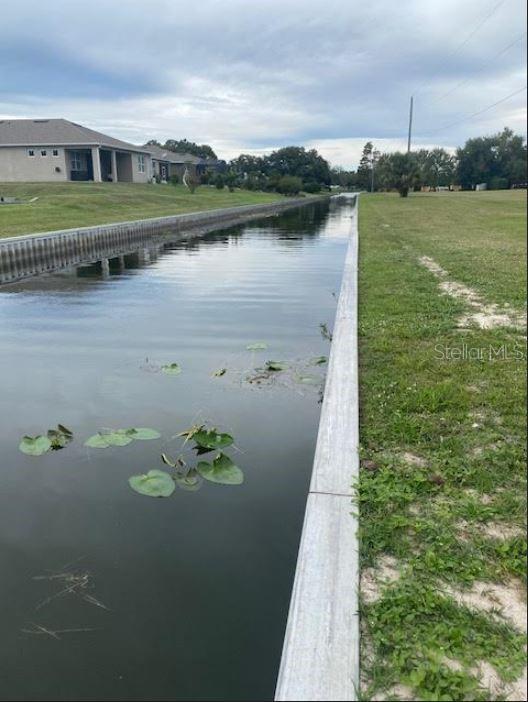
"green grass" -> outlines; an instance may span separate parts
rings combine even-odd
[[[422,254],[431,257],[447,271],[450,278],[473,288],[488,302],[524,310],[526,293],[525,240],[526,213],[524,192],[502,192],[414,195],[405,200],[391,195],[362,196],[360,204],[360,360],[361,450],[364,461],[359,484],[360,531],[362,568],[376,568],[386,555],[396,560],[400,578],[381,587],[379,599],[362,605],[364,640],[362,667],[369,681],[362,693],[368,699],[398,683],[410,687],[417,700],[492,699],[471,668],[478,660],[490,663],[505,682],[520,676],[524,661],[524,639],[508,620],[463,607],[445,592],[447,587],[462,591],[477,582],[504,583],[526,576],[526,540],[516,534],[503,539],[486,536],[486,525],[524,528],[526,516],[525,332],[510,328],[460,330],[456,321],[466,310],[464,302],[440,294],[437,279],[417,261]],[[464,343],[469,348],[495,348],[504,344],[522,354],[524,360],[442,360],[443,347],[459,347]],[[422,459],[421,465],[404,459],[404,451]],[[456,670],[446,664],[446,657],[459,662]]]
[[[275,193],[266,193],[237,190],[231,194],[227,189],[221,191],[213,187],[201,186],[193,195],[183,186],[125,183],[0,183],[0,195],[13,196],[26,200],[39,197],[34,203],[19,205],[0,205],[0,237],[4,237],[113,222],[131,220],[240,205],[269,203],[283,197]]]

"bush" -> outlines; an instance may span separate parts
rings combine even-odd
[[[180,180],[178,176],[174,174],[170,178],[170,183],[175,186],[179,184]]]
[[[309,181],[303,183],[303,187],[302,188],[305,192],[310,193],[317,193],[321,191],[321,185],[315,181]]]
[[[225,183],[224,177],[221,174],[217,174],[214,179],[214,184],[217,189],[220,190],[224,189]]]
[[[493,190],[508,189],[509,185],[508,179],[503,177],[492,177],[489,182],[489,189]]]
[[[293,176],[282,176],[278,181],[276,187],[277,192],[286,195],[294,195],[299,193],[303,185],[302,181],[299,177]]]

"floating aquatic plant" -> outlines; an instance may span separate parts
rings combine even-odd
[[[203,462],[199,462],[197,466],[197,471],[205,480],[219,484],[230,485],[239,485],[243,483],[244,479],[242,470],[234,463],[230,457],[223,453],[219,453],[215,458],[212,463]]]
[[[173,375],[179,375],[181,372],[181,368],[178,363],[172,363],[166,364],[162,366],[161,367],[161,371],[166,374]]]
[[[65,447],[73,438],[73,432],[62,424],[58,424],[56,429],[49,429],[46,435],[38,435],[34,437],[25,435],[19,443],[19,450],[28,455],[38,456],[42,455],[50,450],[59,450]]]
[[[246,348],[249,351],[260,351],[265,350],[269,347],[266,343],[262,342],[258,342],[247,345]]]
[[[145,427],[137,427],[139,428],[118,429],[114,430],[110,429],[101,431],[87,439],[84,443],[85,446],[92,448],[107,448],[111,446],[124,446],[129,444],[135,440],[151,440],[160,438],[161,434],[157,430]]]
[[[326,364],[328,360],[326,356],[320,356],[313,359],[312,360],[312,364],[315,365],[322,365]]]
[[[267,361],[265,365],[265,370],[268,371],[277,372],[285,370],[289,367],[286,363],[279,361]]]
[[[169,473],[157,469],[153,469],[144,474],[129,477],[129,484],[132,489],[142,495],[153,497],[169,497],[174,491],[176,486],[175,482]]]
[[[37,456],[42,455],[51,449],[52,444],[50,440],[47,436],[38,435],[33,437],[27,435],[22,438],[19,444],[19,450],[28,455]]]
[[[217,370],[212,374],[212,377],[221,377],[227,373],[227,369],[225,368],[221,368]]]
[[[225,448],[233,443],[234,440],[232,436],[226,433],[220,433],[215,428],[207,430],[205,429],[201,429],[193,434],[193,440],[201,447],[209,449],[220,449]]]
[[[331,342],[333,338],[333,336],[331,332],[330,332],[326,323],[320,323],[320,326],[319,324],[321,334],[324,338]]]

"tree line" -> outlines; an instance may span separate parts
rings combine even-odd
[[[242,154],[228,163],[220,162],[221,167],[209,168],[200,175],[201,183],[215,186],[220,189],[240,187],[250,190],[274,191],[289,195],[301,192],[316,193],[331,186],[363,190],[397,190],[403,198],[412,190],[425,186],[433,188],[457,186],[464,189],[474,189],[477,184],[485,183],[491,190],[526,185],[527,176],[526,171],[527,146],[524,138],[507,128],[498,134],[470,139],[453,154],[442,148],[421,149],[407,153],[379,153],[370,141],[365,144],[357,171],[331,166],[316,150],[297,146],[288,146],[262,156]],[[147,142],[173,151],[190,153],[207,159],[217,159],[212,146],[181,140],[168,139],[163,145],[154,140]]]
[[[469,139],[464,146],[457,149],[454,155],[442,148],[422,149],[408,153],[399,152],[387,154],[377,153],[371,141],[365,144],[357,171],[348,171],[338,168],[332,169],[332,183],[343,187],[367,190],[397,190],[403,198],[412,190],[425,186],[433,188],[457,186],[463,189],[474,189],[477,184],[485,183],[489,189],[504,189],[519,186],[526,187],[527,175],[526,170],[527,148],[524,138],[507,128],[494,135]]]

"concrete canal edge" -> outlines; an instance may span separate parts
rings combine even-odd
[[[357,700],[359,693],[359,568],[357,531],[358,525],[353,502],[354,492],[353,485],[359,474],[359,418],[357,317],[358,289],[358,199],[357,195],[352,217],[350,236],[337,309],[312,474],[306,508],[275,699],[281,701],[332,701]]]
[[[153,218],[25,235],[0,239],[0,283],[13,282],[20,279],[80,264],[107,260],[142,247],[147,250],[162,242],[162,238],[155,240],[154,236],[164,237],[165,242],[204,235],[210,232],[264,217],[273,216],[290,209],[326,200],[329,195],[286,199],[260,205],[249,205]]]

